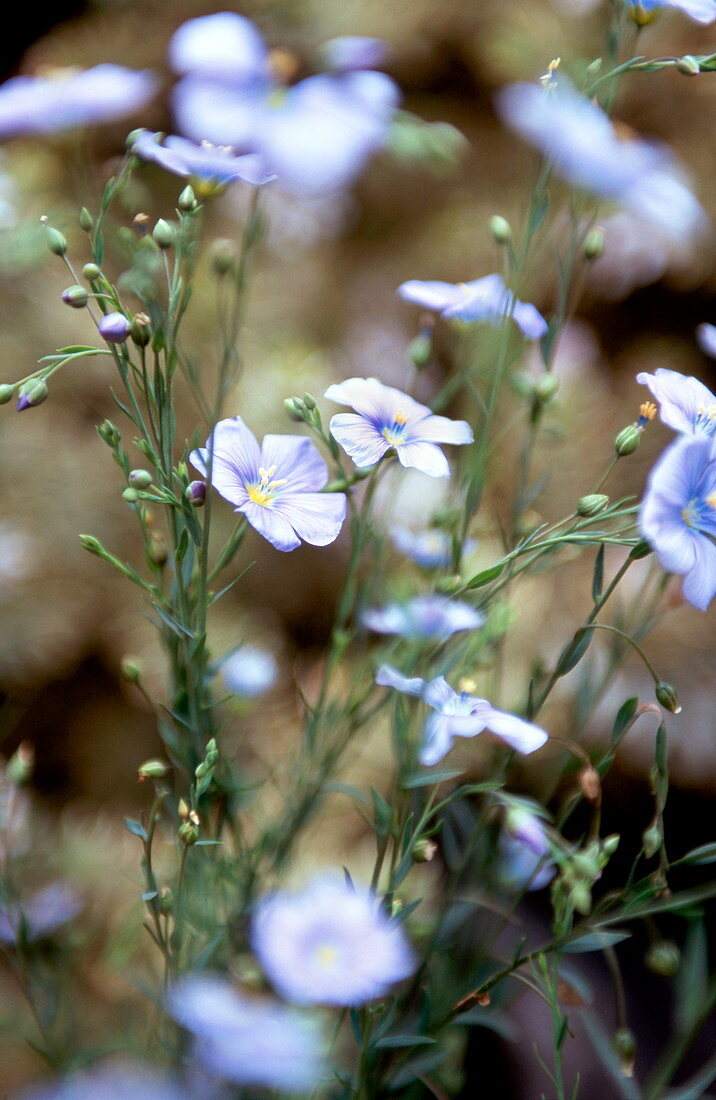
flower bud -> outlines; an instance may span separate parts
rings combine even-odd
[[[97,427],[97,431],[101,439],[111,447],[116,447],[119,443],[121,439],[120,432],[110,420],[106,419],[103,423]]]
[[[213,270],[217,277],[222,277],[230,272],[237,259],[236,248],[233,241],[226,239],[218,239],[213,242],[210,251],[210,257]]]
[[[430,838],[422,837],[417,840],[413,846],[411,854],[413,862],[418,863],[423,863],[430,862],[434,857],[438,849],[437,843]]]
[[[92,216],[87,208],[83,206],[81,209],[78,220],[81,228],[87,233],[91,232],[93,225],[93,220]]]
[[[168,773],[169,769],[169,765],[163,761],[156,759],[150,759],[142,764],[138,770],[138,775],[140,780],[148,778],[164,778]]]
[[[165,915],[171,913],[173,909],[173,893],[170,887],[165,886],[161,889],[158,901],[160,912]]]
[[[189,807],[185,799],[181,797],[177,805],[177,811],[179,818],[183,821],[188,820],[189,814]]]
[[[576,911],[585,916],[589,914],[591,910],[591,891],[589,887],[586,883],[580,882],[574,885],[570,892],[570,897],[573,905]]]
[[[14,387],[9,384],[0,384],[0,405],[5,404],[12,400],[14,393]]]
[[[129,474],[129,481],[131,486],[140,490],[149,488],[152,484],[153,480],[152,476],[148,471],[141,469],[134,469]]]
[[[154,228],[152,236],[159,247],[164,250],[171,248],[174,244],[175,234],[174,228],[164,219],[159,219]]]
[[[422,369],[428,365],[432,357],[432,341],[431,334],[425,332],[421,332],[408,344],[407,353],[409,358],[418,370]]]
[[[125,501],[130,504],[135,504],[139,500],[137,491],[134,487],[130,486],[130,487],[123,489],[122,496]]]
[[[636,1050],[636,1041],[634,1036],[630,1029],[626,1027],[620,1027],[614,1034],[612,1038],[612,1045],[618,1057],[622,1073],[626,1076],[632,1077]]]
[[[677,60],[676,67],[679,72],[685,75],[693,76],[698,75],[701,71],[700,65],[697,59],[691,55],[685,55]]]
[[[316,400],[312,395],[308,393],[304,393],[303,398],[303,404],[309,411],[313,411],[316,407]]]
[[[608,856],[612,856],[618,847],[620,842],[620,836],[617,834],[611,834],[603,839],[601,847],[603,852]]]
[[[655,692],[656,699],[663,708],[675,715],[681,712],[682,708],[679,702],[677,694],[673,686],[666,682],[662,681],[656,685]]]
[[[134,344],[139,347],[145,347],[149,344],[152,334],[152,328],[150,318],[146,313],[140,312],[135,315],[130,326],[129,333]]]
[[[586,799],[591,802],[598,802],[601,792],[601,783],[599,775],[595,768],[590,765],[584,767],[579,774],[579,784],[583,794]]]
[[[178,837],[182,844],[186,847],[192,846],[198,840],[199,834],[199,830],[197,826],[190,821],[185,821],[180,827],[178,831]]]
[[[164,538],[158,535],[154,535],[150,540],[147,552],[150,561],[159,566],[164,566],[168,559],[169,553],[167,544]]]
[[[140,659],[132,655],[125,655],[122,659],[120,667],[122,676],[128,683],[138,683],[143,673],[143,665]]]
[[[185,213],[189,213],[195,209],[197,205],[195,194],[193,188],[188,184],[181,192],[179,196],[177,205],[180,210]]]
[[[603,255],[605,237],[604,230],[599,227],[594,227],[586,235],[583,246],[583,253],[585,258],[589,261],[594,261]]]
[[[98,326],[98,330],[101,336],[109,343],[121,343],[126,340],[130,329],[130,324],[127,318],[122,313],[116,312],[112,312],[103,316],[100,321]]]
[[[80,534],[79,539],[82,546],[85,549],[96,556],[105,557],[105,550],[101,543],[96,537],[85,534]]]
[[[58,230],[52,227],[47,227],[47,242],[49,250],[54,254],[61,257],[65,256],[68,248],[67,241],[64,235]]]
[[[616,452],[619,457],[630,455],[637,449],[640,441],[641,434],[638,428],[634,425],[629,425],[620,431],[615,438],[615,446]]]
[[[32,774],[35,762],[35,753],[34,748],[28,741],[23,741],[9,759],[6,766],[5,772],[8,780],[17,787],[28,781]]]
[[[204,505],[206,497],[206,483],[203,481],[195,480],[188,485],[185,492],[186,498],[194,507],[200,507]]]
[[[654,856],[661,846],[663,839],[663,834],[659,823],[656,819],[642,834],[642,838],[645,857],[650,858]]]
[[[512,230],[508,221],[503,217],[499,215],[494,215],[489,222],[489,229],[494,241],[499,245],[506,245],[512,238]]]
[[[306,418],[305,414],[306,410],[304,405],[300,398],[289,398],[284,400],[284,408],[289,418],[293,421],[299,423],[305,422]]]
[[[68,287],[61,293],[62,302],[74,308],[84,308],[87,304],[89,295],[86,289],[80,285],[76,284]]]
[[[534,383],[533,390],[534,397],[542,404],[547,404],[556,393],[559,387],[559,379],[551,372],[546,372],[539,376]]]
[[[605,509],[609,502],[609,496],[599,493],[595,493],[586,495],[579,500],[577,507],[577,515],[585,517],[591,517],[595,516]]]
[[[681,956],[680,950],[676,943],[664,940],[652,946],[647,953],[644,960],[647,968],[659,976],[670,977],[678,972]]]
[[[101,270],[98,265],[92,262],[87,262],[83,268],[83,276],[87,281],[91,282],[95,281],[101,277]]]
[[[19,388],[18,393],[17,411],[22,411],[30,407],[34,407],[44,402],[48,395],[47,384],[41,379],[35,378],[27,381]]]

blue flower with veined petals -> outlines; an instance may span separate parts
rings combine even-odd
[[[423,743],[419,752],[420,764],[432,766],[444,758],[451,749],[454,736],[473,737],[487,729],[520,753],[528,754],[537,750],[547,741],[548,735],[543,729],[516,716],[494,708],[487,700],[475,697],[464,691],[457,694],[442,676],[429,681],[405,676],[389,665],[381,665],[376,675],[376,683],[419,698],[435,711],[426,721]]]
[[[245,154],[237,157],[230,148],[213,146],[208,141],[198,144],[177,136],[168,136],[161,142],[161,135],[141,129],[132,142],[132,152],[143,160],[153,162],[176,175],[225,184],[239,180],[258,187],[276,178],[264,170],[261,158],[256,154]]]
[[[547,323],[534,306],[516,299],[499,274],[492,274],[467,283],[454,284],[438,281],[409,280],[401,285],[397,292],[401,298],[419,305],[428,310],[438,312],[447,319],[454,319],[469,322],[483,321],[495,326],[502,324],[509,315],[528,339],[541,339],[547,330]]]
[[[632,2],[632,8],[648,11],[658,8],[667,7],[678,9],[695,21],[706,25],[716,20],[716,0],[638,0],[637,4]]]
[[[303,194],[316,194],[345,187],[357,176],[367,159],[384,144],[399,97],[395,83],[384,73],[361,69],[311,76],[288,88],[277,81],[264,41],[249,20],[234,13],[226,12],[187,21],[174,35],[170,48],[171,63],[183,76],[172,93],[174,109],[181,131],[192,139],[233,147],[237,152],[258,153],[267,173],[274,174],[286,189]]]
[[[659,404],[661,418],[666,425],[681,433],[711,436],[716,432],[716,397],[706,386],[693,376],[685,376],[678,372],[663,368],[658,368],[653,375],[643,371],[636,376],[637,382],[648,386],[655,399]]]
[[[651,473],[640,511],[639,523],[642,533],[654,550],[665,570],[684,576],[683,593],[686,599],[702,611],[706,609],[716,593],[716,437],[694,434],[681,437],[665,451]]]
[[[405,638],[426,639],[445,639],[457,632],[476,629],[483,625],[484,617],[467,603],[438,595],[417,597],[403,604],[395,603],[381,609],[368,610],[362,614],[363,624],[375,633],[396,634]]]
[[[203,476],[208,476],[211,449],[213,453],[211,464],[211,483],[220,494],[235,506],[235,511],[245,514],[249,523],[277,549],[286,552],[296,549],[302,540],[316,546],[327,546],[337,538],[345,517],[346,501],[342,494],[320,492],[329,479],[327,466],[310,440],[302,436],[266,435],[261,446],[239,416],[218,422],[204,448],[191,452],[190,461]]]
[[[468,423],[433,414],[430,409],[399,390],[385,385],[374,378],[353,378],[329,387],[324,396],[338,403],[351,406],[356,412],[333,415],[329,425],[331,434],[360,468],[375,464],[390,450],[395,450],[401,465],[413,468],[434,477],[450,476],[449,464],[437,443],[460,445],[473,442],[473,433]]]

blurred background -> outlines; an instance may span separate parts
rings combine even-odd
[[[404,141],[378,156],[350,193],[306,200],[272,191],[266,197],[267,232],[252,283],[244,340],[244,370],[225,411],[243,416],[256,432],[290,430],[282,398],[307,390],[319,396],[332,381],[370,373],[399,388],[414,384],[406,347],[418,330],[419,314],[394,294],[407,278],[467,281],[499,269],[501,258],[487,228],[494,213],[520,226],[536,164],[535,155],[497,122],[493,107],[494,92],[508,80],[537,78],[555,56],[577,66],[603,52],[602,6],[561,0],[414,0],[409,4],[272,0],[210,6],[180,1],[100,0],[55,8],[53,25],[20,8],[2,42],[2,76],[110,62],[158,71],[163,89],[142,116],[67,136],[16,139],[0,147],[0,381],[21,377],[54,348],[94,338],[90,321],[60,301],[68,272],[47,252],[40,215],[66,232],[76,267],[89,258],[76,218],[81,205],[94,210],[133,125],[172,132],[166,45],[183,20],[224,8],[252,17],[271,46],[286,47],[309,72],[322,42],[345,33],[380,37],[391,47],[388,68],[403,90],[405,108],[425,119],[449,122],[468,140],[453,156],[424,159]],[[36,764],[30,792],[36,823],[30,844],[38,878],[67,877],[88,901],[84,927],[69,934],[97,1034],[118,1009],[131,1025],[141,956],[138,895],[137,844],[120,823],[148,798],[136,777],[138,765],[160,751],[152,710],[119,670],[127,653],[143,661],[148,693],[161,695],[163,660],[141,606],[124,581],[80,548],[78,532],[91,532],[120,557],[140,563],[141,553],[119,473],[93,427],[108,416],[119,422],[107,363],[90,359],[70,366],[53,380],[49,401],[19,416],[7,405],[0,417],[0,753],[7,759],[24,740],[35,746]],[[595,485],[611,456],[614,433],[635,419],[646,392],[633,381],[637,372],[669,366],[716,388],[716,371],[693,337],[697,324],[716,321],[716,238],[674,242],[624,214],[604,213],[605,255],[587,271],[577,311],[560,344],[556,369],[561,389],[550,408],[534,467],[547,481],[534,510],[540,518],[557,519]],[[309,678],[328,632],[347,547],[280,554],[251,534],[241,559],[256,564],[216,612],[213,643],[219,653],[245,639],[277,656],[278,681],[261,700],[235,703],[226,718],[238,754],[261,763],[293,743],[300,722],[293,677]],[[666,614],[647,643],[650,657],[679,693],[684,713],[669,720],[673,790],[669,814],[675,852],[710,839],[716,778],[716,695],[713,688],[714,618],[683,605],[675,582],[662,603]],[[691,78],[673,71],[633,77],[621,90],[615,115],[631,127],[673,146],[714,224],[716,73]],[[523,590],[515,614],[514,693],[518,696],[536,640],[548,665],[586,612],[591,562],[575,562]],[[604,830],[638,835],[648,821],[653,729],[637,727],[623,747],[608,792]],[[308,861],[345,860],[367,869],[373,852],[346,807],[337,807],[307,843]],[[643,30],[638,51],[653,55],[716,52],[716,31],[670,13]],[[182,182],[147,165],[124,196],[127,228],[138,212],[171,218]],[[8,1012],[0,1027],[0,1060],[7,1089],[38,1074],[38,1058],[18,1039],[25,1021]],[[588,736],[596,743],[607,735],[616,708],[628,694],[650,699],[650,680],[629,658],[590,723]],[[213,346],[213,279],[206,263],[183,339],[197,359]],[[648,471],[671,433],[654,422],[634,456],[620,465],[615,493],[641,492]],[[550,273],[559,223],[548,234],[522,294],[549,316],[556,290]],[[209,205],[206,238],[238,239],[246,208],[240,188]],[[477,569],[491,561],[501,487],[497,482],[478,522]],[[454,337],[439,325],[437,363],[419,381],[417,396],[427,402],[449,370]],[[348,762],[354,776],[380,782],[379,730],[369,751]],[[396,505],[406,517],[436,488],[417,476]],[[549,761],[525,784],[538,798],[550,791]],[[507,1067],[503,1095],[532,1096]],[[201,422],[188,397],[181,413],[188,436]],[[566,709],[570,683],[549,712],[554,727]],[[122,273],[121,238],[110,259],[115,279]],[[9,980],[1,977],[0,1004],[16,1000]],[[517,397],[505,419],[520,415]]]

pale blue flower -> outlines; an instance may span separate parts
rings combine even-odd
[[[324,62],[328,68],[338,72],[346,72],[360,70],[381,69],[388,60],[390,51],[382,39],[364,36],[344,36],[330,40],[323,44],[320,51]]]
[[[608,117],[595,102],[578,92],[565,77],[549,79],[546,86],[520,83],[504,87],[497,97],[498,112],[505,122],[544,153],[559,173],[576,186],[619,203],[641,217],[653,221],[676,237],[689,239],[704,230],[706,219],[701,206],[680,178],[671,152],[663,145],[634,136],[625,138],[618,133]]]
[[[514,805],[506,811],[503,829],[500,834],[498,845],[500,859],[499,876],[502,883],[510,889],[534,891],[541,889],[551,881],[555,874],[555,866],[545,828],[541,819],[526,808]]]
[[[131,70],[118,65],[104,64],[84,71],[58,70],[51,76],[16,76],[0,85],[0,138],[4,139],[26,134],[44,134],[96,123],[108,122],[125,116],[143,107],[153,96],[157,88],[157,79],[152,72]]]
[[[409,280],[397,288],[399,296],[428,310],[438,312],[447,319],[454,319],[468,322],[483,321],[495,326],[500,325],[509,315],[528,339],[539,339],[547,332],[547,323],[534,306],[516,299],[499,274],[492,274],[467,283],[454,284],[438,281]]]
[[[289,89],[277,83],[264,42],[247,18],[226,12],[187,21],[175,34],[169,51],[174,67],[184,75],[174,90],[173,105],[182,132],[193,139],[232,147],[238,152],[259,154],[266,172],[275,175],[284,187],[298,193],[315,194],[345,187],[358,175],[368,158],[386,143],[389,128],[399,97],[395,83],[383,73],[365,70],[310,76]]]
[[[392,985],[408,976],[415,968],[415,961],[402,927],[385,913],[378,898],[370,892],[353,888],[340,879],[320,877],[313,880],[299,893],[278,892],[262,900],[255,910],[251,931],[252,946],[268,978],[282,996],[295,1003],[358,1005],[384,995]]]
[[[198,1100],[197,1095],[188,1091],[180,1084],[133,1060],[114,1059],[74,1074],[62,1081],[34,1087],[18,1096],[15,1100],[141,1100]],[[207,1100],[213,1095],[213,1090],[204,1090],[201,1096]]]
[[[211,480],[213,487],[241,513],[245,515],[249,523],[277,549],[287,552],[297,548],[302,540],[315,546],[325,546],[336,540],[345,517],[346,502],[344,494],[319,492],[328,482],[328,468],[308,437],[287,435],[266,435],[261,446],[239,416],[218,422],[206,447],[190,453],[190,461],[202,475],[207,476],[209,461],[209,446],[213,449]]]
[[[189,176],[224,184],[236,181],[243,181],[255,186],[263,185],[275,177],[264,171],[261,159],[257,154],[234,155],[231,149],[212,145],[206,141],[199,145],[180,137],[170,135],[161,142],[161,135],[141,129],[132,142],[132,152],[143,160],[156,163],[170,172],[183,177]]]
[[[632,7],[649,11],[655,8],[668,7],[678,9],[697,22],[707,24],[716,20],[716,0],[638,0],[637,4],[632,2]]]
[[[324,396],[340,404],[351,406],[356,412],[333,415],[329,426],[331,434],[360,468],[375,464],[390,450],[395,450],[400,463],[434,477],[449,476],[450,468],[438,443],[461,445],[473,442],[473,433],[468,423],[433,414],[430,409],[397,389],[385,385],[374,378],[353,378],[329,387]]]
[[[652,547],[665,570],[684,576],[683,593],[686,599],[701,610],[705,610],[716,593],[716,436],[684,435],[665,451],[651,473],[641,508],[639,521],[642,533]]]
[[[528,754],[540,748],[548,739],[547,733],[539,727],[516,716],[496,709],[487,700],[475,697],[466,692],[456,693],[441,676],[429,681],[406,677],[389,665],[381,665],[376,676],[376,683],[419,698],[436,712],[427,717],[423,741],[419,754],[420,763],[430,767],[443,759],[451,749],[454,736],[473,737],[487,729],[520,753]]]
[[[390,537],[396,549],[424,569],[448,568],[452,560],[452,538],[449,532],[439,528],[415,531],[407,527],[398,526],[391,528]],[[475,540],[466,540],[465,553],[471,553],[476,544]]]
[[[220,667],[221,675],[227,688],[239,696],[246,698],[254,698],[263,694],[272,688],[278,677],[278,664],[275,658],[269,651],[244,643],[240,648],[223,660]]]
[[[78,893],[68,883],[56,882],[41,889],[22,903],[12,902],[0,907],[0,943],[11,945],[16,943],[21,939],[28,943],[33,943],[49,938],[77,916],[83,907],[83,902]]]
[[[245,996],[223,979],[209,975],[195,974],[182,979],[171,988],[167,1000],[168,1011],[194,1038],[194,1058],[204,1069],[238,1085],[259,1086],[293,1092],[310,1091],[317,1083],[322,1064],[323,1044],[317,1022],[273,1000]]]
[[[367,610],[362,617],[363,624],[374,632],[400,635],[405,638],[426,639],[445,639],[457,632],[476,629],[483,625],[484,617],[467,603],[438,595],[416,597],[405,603],[392,604],[383,609]]]
[[[658,368],[653,375],[643,371],[636,376],[637,382],[648,386],[655,399],[659,404],[661,418],[666,425],[681,433],[711,436],[716,432],[716,397],[706,386],[693,376],[685,376],[678,372],[663,368]]]
[[[716,326],[707,323],[703,323],[696,328],[697,340],[702,351],[707,355],[716,359]]]

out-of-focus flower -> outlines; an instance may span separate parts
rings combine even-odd
[[[525,139],[538,147],[552,162],[556,170],[573,184],[597,195],[620,203],[643,218],[656,223],[677,237],[692,238],[705,229],[706,219],[702,207],[678,176],[672,153],[664,146],[635,136],[622,137],[608,117],[596,103],[575,90],[567,79],[553,76],[545,86],[521,83],[504,87],[497,97],[497,107],[502,119]]]
[[[83,907],[83,902],[75,890],[66,883],[55,882],[40,890],[22,904],[11,903],[0,909],[0,943],[15,944],[21,937],[27,942],[32,943],[48,938],[75,917]]]
[[[391,528],[390,537],[396,549],[424,569],[447,568],[452,560],[452,539],[450,533],[440,528],[420,530],[400,526]],[[476,540],[468,539],[464,545],[464,552],[467,556],[472,553],[477,544]]]
[[[143,160],[153,162],[177,175],[225,184],[239,180],[258,187],[275,178],[264,171],[261,159],[257,154],[234,155],[232,149],[216,146],[204,140],[200,145],[178,136],[168,136],[161,143],[161,135],[142,130],[137,134],[132,143],[132,152]]]
[[[320,52],[326,67],[338,72],[378,69],[382,68],[388,60],[390,51],[383,40],[365,36],[345,36],[330,40],[323,44]]]
[[[659,404],[662,421],[677,432],[710,436],[716,433],[716,397],[706,386],[693,376],[685,376],[678,372],[663,368],[658,368],[653,375],[643,371],[636,376],[637,383],[647,385],[655,399]]]
[[[293,1092],[310,1091],[317,1083],[322,1061],[322,1043],[319,1029],[314,1021],[272,1000],[247,998],[219,977],[198,974],[181,979],[170,991],[167,1004],[169,1013],[195,1037],[194,1051],[196,1059],[205,1069],[239,1085],[260,1086]]]
[[[501,324],[510,316],[528,339],[540,339],[547,330],[547,323],[534,306],[516,299],[499,274],[491,274],[468,283],[454,284],[438,281],[409,280],[400,286],[397,292],[401,298],[419,305],[425,309],[440,313],[445,318],[469,322],[484,321],[494,326]]]
[[[707,323],[703,323],[697,327],[696,332],[698,343],[701,349],[706,355],[716,358],[716,326]]]
[[[548,739],[547,733],[539,727],[516,716],[496,709],[487,700],[475,697],[466,692],[456,693],[441,676],[429,681],[406,677],[389,665],[381,665],[376,676],[376,683],[420,698],[435,711],[426,721],[423,743],[419,752],[419,761],[426,766],[432,766],[444,758],[451,749],[454,736],[473,737],[487,729],[521,753],[528,754],[540,748]]]
[[[188,21],[177,31],[171,43],[170,56],[175,69],[184,75],[174,90],[173,104],[181,131],[196,141],[207,140],[243,152],[259,154],[267,172],[275,175],[288,190],[308,194],[336,190],[351,183],[371,155],[384,144],[399,97],[396,85],[386,74],[365,70],[312,76],[289,88],[278,83],[264,42],[249,20],[234,13],[224,12]]]
[[[100,320],[98,324],[98,330],[101,336],[109,343],[123,343],[128,337],[131,325],[130,321],[121,312],[111,312],[104,315]]]
[[[678,9],[697,22],[707,24],[716,20],[716,0],[640,0],[630,5],[634,10],[648,12],[654,9],[665,7]]]
[[[139,1100],[191,1100],[191,1094],[184,1087],[153,1070],[134,1061],[113,1059],[111,1061],[80,1072],[53,1084],[37,1086],[16,1096],[15,1100]]]
[[[664,569],[684,576],[683,593],[686,599],[701,610],[706,610],[716,592],[716,438],[695,434],[681,437],[666,450],[651,472],[641,509],[639,522],[642,533],[656,553]]]
[[[334,415],[329,426],[332,435],[359,467],[366,467],[378,462],[389,450],[394,449],[402,466],[415,468],[433,477],[450,476],[449,464],[437,443],[461,445],[473,442],[473,433],[468,423],[432,414],[430,409],[397,389],[385,385],[374,378],[353,378],[329,387],[324,396],[338,403],[351,406],[356,412]]]
[[[297,548],[302,540],[315,546],[326,546],[337,538],[345,517],[346,501],[342,494],[319,492],[328,482],[328,467],[310,440],[302,436],[266,435],[261,446],[239,416],[218,422],[204,448],[191,452],[190,461],[203,476],[207,477],[212,448],[211,477],[213,487],[241,513],[245,515],[249,523],[277,549],[286,552]]]
[[[352,888],[339,879],[316,878],[299,894],[280,892],[261,900],[254,914],[251,936],[252,946],[272,984],[288,1000],[298,1003],[358,1005],[385,994],[390,986],[408,976],[415,969],[415,962],[402,927],[387,916],[374,894]]]
[[[501,882],[509,889],[526,889],[531,891],[541,889],[551,881],[556,872],[543,822],[537,815],[522,807],[510,806],[505,816],[504,826],[499,838],[499,849],[500,861],[499,874]]]
[[[406,638],[435,639],[444,639],[459,631],[476,629],[484,624],[484,617],[468,604],[439,595],[417,597],[405,603],[391,604],[385,608],[366,611],[362,617],[363,624],[374,632],[400,635]]]
[[[276,659],[269,651],[244,643],[240,648],[221,662],[220,671],[226,687],[237,695],[246,698],[254,698],[267,692],[275,683],[278,677],[278,665]]]
[[[69,69],[55,71],[51,76],[20,76],[11,78],[0,87],[0,138],[5,139],[26,134],[44,134],[122,118],[144,106],[155,93],[158,84],[155,75],[147,71],[135,71],[116,65],[104,64],[84,71]]]

